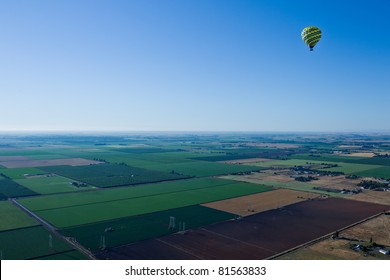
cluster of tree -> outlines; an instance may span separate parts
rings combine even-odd
[[[389,187],[389,184],[387,183],[382,183],[377,181],[369,180],[362,180],[361,182],[357,184],[357,186],[367,188],[365,189],[378,190],[382,190]]]
[[[315,170],[315,172],[322,176],[335,176],[344,175],[344,172],[338,171],[331,171],[319,170]]]
[[[76,187],[85,187],[88,185],[85,183],[81,182],[77,182],[73,181],[75,182],[71,182],[71,186],[72,185]]]
[[[386,154],[388,153],[384,154],[375,154],[374,157],[383,158],[390,158],[390,154]]]
[[[94,161],[98,161],[107,163],[108,162],[104,159],[98,158],[93,158]]]
[[[12,179],[6,175],[2,173],[0,173],[0,177],[2,177],[6,179]]]
[[[300,177],[295,177],[296,182],[297,181],[304,182],[308,182],[314,180],[318,180],[318,178],[317,177],[309,176],[298,176]]]
[[[324,167],[322,168],[329,168],[336,167],[340,166],[338,164],[334,164],[326,163],[323,162],[319,164],[322,166]],[[307,162],[306,161],[306,165],[314,165],[319,163]]]
[[[355,179],[359,178],[359,176],[352,174],[345,176],[346,179]]]
[[[325,167],[322,168],[330,168],[337,167],[340,165],[336,164],[322,163],[320,164]]]

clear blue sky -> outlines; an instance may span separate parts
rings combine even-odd
[[[92,0],[36,1],[0,0],[0,130],[71,130],[170,131],[359,131],[390,130],[390,2],[383,0],[332,1],[224,0],[145,0],[132,1]],[[323,37],[311,53],[299,36],[303,28],[314,24],[322,29]]]

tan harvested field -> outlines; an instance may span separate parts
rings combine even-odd
[[[340,147],[338,148],[349,149],[359,149],[363,147],[360,145],[341,145],[337,147]]]
[[[271,161],[274,159],[258,158],[249,158],[249,159],[231,160],[226,161],[222,161],[220,162],[231,164],[246,164],[250,163],[265,162]]]
[[[370,260],[374,260],[378,258],[368,255],[364,256],[364,255],[358,252],[354,251],[349,248],[349,241],[345,240],[337,240],[327,239],[313,245],[306,247],[301,248],[288,254],[281,256],[275,259],[282,260]]]
[[[2,164],[3,162],[14,161],[25,160],[29,160],[32,159],[24,156],[0,156],[0,164]]]
[[[79,166],[95,164],[99,164],[102,162],[91,160],[89,160],[81,158],[66,158],[64,159],[40,160],[33,160],[29,159],[23,160],[12,160],[0,162],[0,164],[8,168],[15,168],[30,167],[51,166],[67,165],[74,166]]]
[[[340,237],[353,238],[364,241],[369,242],[370,238],[372,238],[373,242],[390,247],[390,215],[381,215],[376,218],[341,232]]]
[[[250,195],[204,204],[202,205],[204,206],[219,210],[224,211],[235,214],[241,216],[246,216],[265,211],[296,203],[308,199],[318,197],[319,195],[313,193],[303,192],[285,189],[279,189],[271,191]]]
[[[268,181],[282,182],[282,183],[295,181],[294,178],[290,178],[290,172],[292,172],[288,169],[282,169],[280,170],[266,170],[262,171],[259,173],[253,173],[249,175],[245,175],[242,177],[245,177],[253,179]]]
[[[356,188],[358,183],[360,182],[360,180],[346,179],[344,175],[340,175],[342,176],[323,176],[319,177],[319,180],[316,180],[310,181],[310,184],[317,185],[323,187],[325,187],[331,189],[340,190],[340,191],[344,189],[351,190]]]
[[[379,259],[378,258],[384,259],[390,258],[379,254],[377,256],[373,256],[359,252],[350,249],[350,244],[354,242],[346,239],[353,239],[365,242],[369,242],[370,238],[375,242],[382,245],[390,246],[390,215],[380,215],[380,216],[363,223],[355,226],[339,233],[339,237],[344,239],[327,239],[306,247],[301,248],[288,254],[282,256],[276,259],[296,259],[300,260],[321,259],[336,259],[359,260]]]
[[[283,170],[264,170],[259,172],[255,172],[251,174],[247,175],[232,175],[220,176],[220,178],[239,181],[243,181],[245,182],[261,184],[261,181],[267,181],[278,182],[283,183],[296,181],[287,173],[291,172],[287,169]]]
[[[377,191],[367,190],[363,190],[363,192],[352,196],[348,197],[350,199],[374,203],[385,205],[390,205],[390,192]]]
[[[343,156],[358,157],[364,157],[369,158],[374,157],[375,154],[371,152],[357,152],[355,153],[346,154]]]

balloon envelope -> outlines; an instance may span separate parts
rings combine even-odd
[[[321,30],[318,27],[314,26],[310,26],[305,28],[304,28],[301,34],[302,38],[303,41],[309,46],[310,50],[313,50],[314,47],[318,42],[321,38],[322,34]]]

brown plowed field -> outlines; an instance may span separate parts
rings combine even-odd
[[[385,246],[390,247],[390,215],[380,215],[380,216],[340,232],[339,235],[340,239],[326,239],[307,247],[304,247],[282,256],[276,259],[297,259],[301,260],[320,259],[331,259],[335,260],[342,259],[360,259],[364,260],[373,259],[378,259],[378,257],[374,255],[374,256],[355,251],[350,248],[350,244],[357,243],[349,240],[359,240],[369,243],[370,238],[377,243]]]
[[[230,199],[204,204],[202,205],[204,206],[223,211],[235,214],[241,216],[246,216],[276,208],[277,208],[295,203],[300,202],[307,199],[318,197],[320,195],[313,193],[303,192],[286,189],[278,189],[276,190]]]
[[[239,259],[263,259],[305,243],[340,229],[385,210],[390,210],[390,206],[381,205],[337,198],[307,200],[281,208],[268,211],[248,216],[238,220],[230,220],[190,231],[184,235],[175,234],[107,250],[96,256],[101,259]]]

